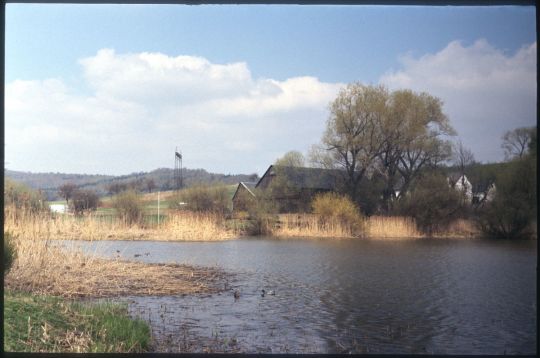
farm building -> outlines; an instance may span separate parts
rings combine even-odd
[[[236,190],[232,198],[233,210],[237,212],[240,211],[246,211],[250,202],[254,200],[255,196],[253,191],[257,183],[247,182],[240,182],[238,185]]]
[[[312,199],[315,194],[322,192],[335,191],[343,182],[344,176],[344,172],[340,170],[325,169],[317,168],[295,167],[271,165],[253,188],[258,189],[270,189],[272,200],[278,204],[280,212],[289,212],[304,211],[308,210]],[[239,201],[242,196],[241,192],[247,192],[254,197],[254,193],[253,189],[240,183],[233,197],[233,210],[241,210],[242,205]]]
[[[51,212],[59,213],[63,213],[62,214],[69,212],[68,211],[67,205],[63,204],[50,204],[49,207]]]

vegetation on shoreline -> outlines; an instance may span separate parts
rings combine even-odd
[[[140,319],[132,319],[127,315],[127,304],[99,303],[77,303],[68,301],[58,297],[46,296],[38,296],[22,292],[4,291],[4,351],[11,352],[49,352],[53,353],[62,352],[75,353],[98,352],[144,352],[149,350],[151,337],[149,325]]]
[[[39,221],[19,227],[8,227],[18,234],[13,242],[17,256],[9,272],[5,277],[5,288],[21,291],[69,297],[111,297],[121,295],[162,295],[216,292],[217,282],[223,277],[224,273],[216,269],[197,268],[176,264],[148,264],[117,259],[111,260],[103,259],[91,254],[84,254],[75,247],[61,247],[55,243]]]

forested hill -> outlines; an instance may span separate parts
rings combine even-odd
[[[7,170],[3,171],[6,177],[25,184],[35,189],[39,189],[47,195],[48,200],[54,200],[59,199],[57,192],[60,186],[67,183],[72,183],[83,189],[87,189],[96,191],[98,195],[103,196],[108,194],[112,185],[116,184],[133,186],[142,191],[169,190],[174,189],[174,170],[167,168],[162,168],[149,172],[142,172],[119,176],[76,174],[52,173],[35,173]],[[183,178],[184,186],[188,187],[197,184],[233,184],[243,181],[255,181],[259,179],[256,174],[247,175],[241,174],[237,175],[210,173],[203,169],[189,169],[183,168]],[[149,186],[150,183],[154,184]]]

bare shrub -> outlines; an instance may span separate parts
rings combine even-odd
[[[404,216],[409,216],[414,218],[419,228],[428,235],[430,235],[447,229],[451,222],[459,218],[463,212],[462,199],[459,193],[448,185],[447,179],[441,174],[433,172],[425,175],[416,182],[410,195],[405,195],[402,199],[398,201],[397,209],[398,213]]]
[[[172,203],[168,206],[172,209],[186,209],[197,212],[212,212],[222,214],[227,214],[230,210],[230,199],[228,194],[227,187],[222,185],[216,186],[197,185],[180,191],[174,198]]]
[[[10,205],[20,209],[29,210],[34,213],[43,212],[47,212],[48,208],[45,196],[40,192],[30,188],[24,184],[16,182],[5,177],[4,182],[4,205],[6,206]]]
[[[322,224],[328,224],[334,221],[336,221],[342,226],[350,230],[355,236],[359,235],[363,228],[363,219],[358,208],[347,196],[343,196],[336,193],[331,192],[327,193],[317,194],[312,202],[313,213],[319,216]]]
[[[89,190],[76,190],[72,195],[72,200],[70,204],[70,209],[77,215],[81,215],[88,212],[95,211],[99,204],[99,198],[97,194],[93,191]]]
[[[142,222],[144,208],[142,199],[138,193],[133,190],[129,190],[120,193],[112,199],[112,205],[117,211],[120,217],[129,225],[130,225]]]

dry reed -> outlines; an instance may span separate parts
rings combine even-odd
[[[433,234],[432,236],[436,238],[471,238],[480,237],[481,233],[478,227],[470,220],[458,219],[450,223],[448,227],[440,231]]]
[[[413,218],[407,217],[394,217],[372,216],[367,219],[366,226],[366,236],[369,238],[419,238],[424,236],[417,228],[416,224]]]
[[[199,268],[175,264],[148,264],[117,260],[106,260],[93,255],[84,254],[80,251],[63,249],[52,244],[52,237],[58,237],[57,224],[54,220],[46,220],[47,215],[37,215],[5,209],[5,229],[15,235],[14,243],[17,254],[16,260],[5,278],[5,287],[9,289],[68,297],[90,296],[95,297],[108,297],[120,295],[166,295],[199,293],[216,291],[217,283],[224,276],[223,272],[217,269]],[[79,238],[100,236],[93,232],[76,233]],[[81,229],[75,221],[69,221],[66,225],[73,225],[73,229]]]
[[[155,223],[150,225],[130,224],[123,220],[113,217],[106,217],[93,214],[78,217],[70,215],[61,215],[35,214],[7,207],[4,211],[5,227],[16,235],[22,230],[27,231],[30,227],[32,235],[45,234],[52,239],[71,240],[145,240],[168,241],[214,241],[231,239],[238,236],[239,230],[227,229],[224,224],[224,220],[219,214],[187,212],[170,212],[166,219],[161,222],[159,226]]]
[[[398,217],[372,216],[364,219],[363,224],[360,230],[354,231],[349,227],[343,225],[337,220],[321,220],[319,216],[312,214],[281,214],[279,217],[279,224],[272,231],[272,235],[278,237],[332,238],[346,238],[359,237],[373,239],[398,239],[423,238],[428,237],[418,229],[414,219],[410,217]],[[473,238],[479,235],[478,231],[470,220],[459,219],[451,223],[446,229],[433,233],[430,237],[437,238]]]
[[[361,232],[353,232],[350,226],[342,225],[336,218],[330,218],[322,221],[318,215],[310,214],[279,214],[279,225],[272,230],[272,235],[279,237],[303,237],[326,238],[350,238],[360,236]]]
[[[158,236],[163,240],[182,241],[211,241],[232,239],[238,236],[237,230],[227,230],[224,224],[224,220],[219,214],[205,213],[178,212],[168,216],[167,220],[157,232]]]

